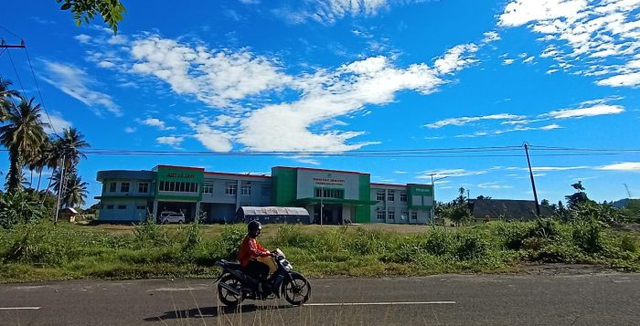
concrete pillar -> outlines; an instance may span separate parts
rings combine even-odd
[[[154,199],[152,211],[153,219],[156,220],[157,218],[158,201],[157,199]]]
[[[199,201],[197,201],[196,204],[195,214],[195,218],[199,219],[201,218],[200,213],[200,206],[201,202]]]

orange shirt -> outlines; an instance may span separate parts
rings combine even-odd
[[[260,245],[255,238],[251,238],[247,235],[243,240],[241,246],[237,259],[240,261],[242,267],[246,267],[249,262],[252,258],[259,257],[265,257],[270,255],[270,252],[262,247]]]

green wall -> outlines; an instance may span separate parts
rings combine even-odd
[[[204,169],[183,169],[164,167],[159,167],[157,171],[156,194],[158,194],[156,197],[157,200],[170,200],[193,201],[200,201],[202,198],[202,188],[204,177]],[[163,195],[159,194],[160,181],[171,182],[187,182],[199,184],[197,193],[181,195]]]
[[[359,200],[364,201],[370,201],[370,175],[359,175]],[[356,223],[367,223],[371,222],[370,212],[371,210],[370,206],[364,205],[357,205],[355,208],[355,219]]]
[[[275,206],[281,206],[288,207],[295,206],[297,197],[297,171],[293,169],[279,168],[272,168],[273,202]]]

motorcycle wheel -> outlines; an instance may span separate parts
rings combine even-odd
[[[286,280],[283,286],[286,301],[293,305],[301,305],[307,302],[311,294],[311,287],[309,282],[301,275],[297,274],[293,274],[291,279]]]
[[[234,307],[240,304],[243,299],[243,295],[237,295],[231,292],[225,288],[220,285],[224,283],[228,286],[236,289],[242,293],[242,286],[240,282],[229,274],[227,274],[221,278],[218,284],[218,296],[220,301],[225,305],[230,307]]]

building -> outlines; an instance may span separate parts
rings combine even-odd
[[[427,224],[431,219],[434,194],[432,185],[414,184],[406,185],[371,183],[369,173],[290,167],[273,167],[271,176],[212,172],[200,168],[159,165],[150,171],[132,171],[114,170],[98,172],[97,180],[103,184],[101,196],[95,197],[100,200],[99,220],[104,221],[122,222],[141,221],[148,215],[157,217],[163,212],[183,212],[188,220],[193,220],[198,212],[202,212],[205,222],[231,223],[237,220],[237,211],[244,206],[304,207],[308,212],[312,223],[335,224],[350,223],[372,223]]]

